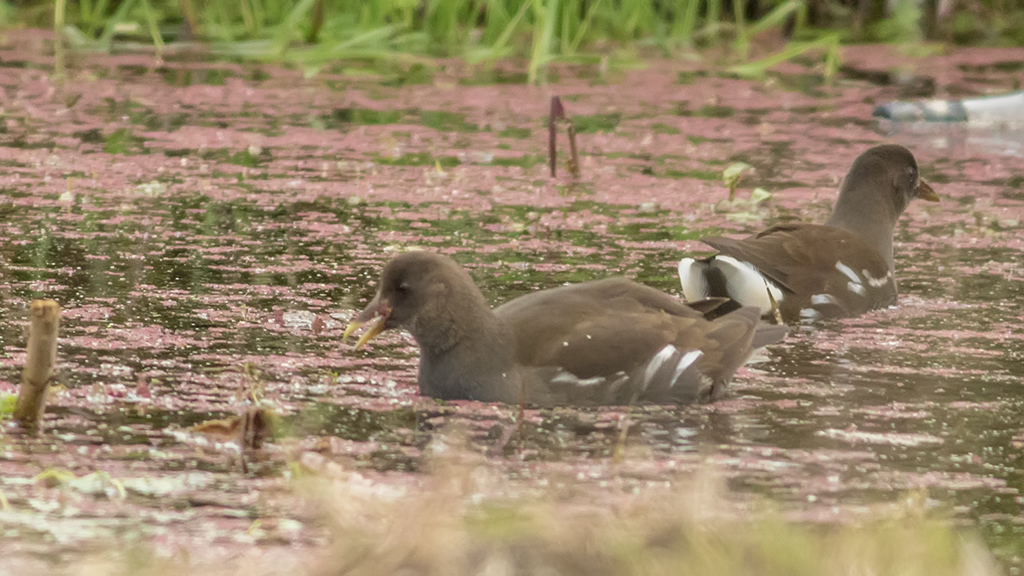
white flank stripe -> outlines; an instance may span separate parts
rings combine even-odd
[[[811,308],[805,308],[801,309],[799,314],[802,319],[811,321],[815,320],[820,317],[820,313],[818,311]]]
[[[612,376],[618,376],[618,378],[612,382],[609,386],[609,392],[612,394],[616,393],[620,387],[628,381],[628,374],[621,371]]]
[[[700,350],[695,350],[684,354],[677,364],[676,368],[669,385],[670,388],[675,386],[679,378],[685,370],[691,366],[704,353]]]
[[[891,278],[891,273],[887,273],[884,277],[880,278],[876,278],[871,275],[869,271],[865,269],[862,272],[863,275],[867,280],[870,286],[877,288],[880,288],[888,284]]]
[[[838,304],[836,298],[830,294],[824,293],[812,295],[811,299],[811,303],[813,306],[832,305]]]
[[[577,385],[581,387],[594,386],[602,383],[606,378],[599,376],[586,379],[581,379],[577,376],[567,371],[562,371],[550,380],[553,383]]]
[[[645,391],[648,387],[652,378],[669,358],[678,351],[673,345],[669,344],[659,351],[647,364],[644,371],[643,380],[641,383],[641,389]]]
[[[853,269],[839,261],[837,261],[835,267],[837,270],[843,274],[853,282],[861,283],[862,279]]]

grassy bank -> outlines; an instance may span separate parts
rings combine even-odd
[[[8,26],[51,27],[58,29],[73,48],[106,50],[135,43],[152,46],[159,54],[168,43],[203,41],[224,56],[313,63],[346,59],[407,62],[425,58],[456,57],[478,65],[510,58],[527,59],[530,82],[540,80],[548,63],[559,62],[600,64],[610,58],[628,58],[644,55],[671,56],[698,48],[724,48],[732,61],[746,64],[758,42],[771,44],[775,62],[809,50],[828,50],[845,41],[915,42],[930,38],[949,42],[1021,44],[1024,39],[1024,0],[976,2],[973,9],[941,13],[929,7],[934,3],[899,2],[887,11],[882,2],[851,3],[832,0],[721,1],[709,0],[381,0],[358,2],[335,0],[207,0],[95,0],[0,2],[0,14]],[[789,38],[789,44],[778,53],[779,37]]]

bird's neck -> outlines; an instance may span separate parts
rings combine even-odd
[[[475,286],[463,288],[455,288],[437,295],[434,309],[431,314],[418,317],[412,324],[406,326],[412,334],[423,351],[433,355],[440,355],[474,346],[475,343],[485,343],[500,337],[503,329],[483,295]]]
[[[420,347],[419,387],[422,394],[445,399],[473,398],[478,400],[516,402],[518,394],[518,375],[515,371],[514,341],[510,331],[494,314],[481,295],[461,300],[458,306],[446,307],[445,312],[432,319],[429,325],[412,332]]]
[[[894,228],[899,214],[892,213],[894,207],[885,202],[863,203],[863,195],[848,194],[844,187],[840,195],[832,214],[826,224],[832,227],[844,229],[858,235],[866,242],[877,249],[880,254],[886,258],[891,273],[894,267],[893,252],[893,240]]]

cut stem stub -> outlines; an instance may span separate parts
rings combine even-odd
[[[564,108],[559,96],[552,96],[549,120],[549,158],[551,177],[556,177],[557,167],[557,127],[560,123],[565,125],[569,141],[570,151],[570,158],[567,167],[572,177],[578,179],[581,173],[576,140],[576,128],[572,121],[566,116]]]
[[[37,431],[44,412],[48,386],[52,378],[56,358],[57,338],[60,310],[59,305],[54,300],[36,300],[31,302],[29,315],[30,321],[26,363],[14,413],[14,417],[25,430]]]

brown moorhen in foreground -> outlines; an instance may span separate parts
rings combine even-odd
[[[897,220],[914,198],[935,202],[940,199],[932,188],[919,177],[917,163],[909,150],[900,145],[881,145],[870,149],[857,158],[843,182],[835,209],[826,224],[790,223],[776,225],[748,239],[709,237],[701,240],[718,250],[718,254],[702,260],[683,258],[678,266],[685,299],[694,301],[710,297],[729,297],[738,305],[758,306],[764,315],[773,310],[772,299],[786,322],[852,316],[897,303],[897,293],[893,256],[893,234]]]
[[[358,340],[357,348],[388,328],[404,328],[410,332],[420,347],[419,386],[421,394],[439,398],[542,405],[625,405],[633,403],[684,403],[713,400],[723,393],[729,379],[755,349],[781,340],[787,329],[760,323],[760,310],[746,306],[710,321],[704,317],[726,300],[712,299],[688,305],[667,294],[620,277],[538,291],[513,300],[493,310],[467,272],[448,256],[427,252],[408,252],[395,257],[383,270],[376,296],[346,329],[345,336],[373,318],[379,321]]]

